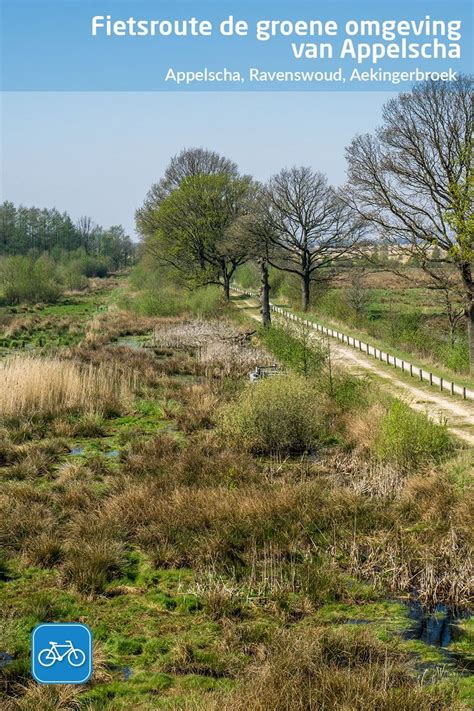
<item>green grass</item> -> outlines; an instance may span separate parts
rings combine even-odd
[[[396,357],[407,362],[411,362],[414,367],[421,368],[425,370],[430,371],[435,375],[469,388],[474,388],[474,379],[465,373],[456,372],[442,364],[437,362],[432,358],[425,358],[413,351],[408,351],[381,339],[368,334],[365,330],[354,328],[352,325],[311,312],[305,313],[298,310],[293,310],[296,315],[311,321],[319,323],[328,328],[333,328],[342,332],[351,337],[361,340],[378,349],[387,352]],[[286,303],[276,304],[291,311],[293,311]]]
[[[3,307],[0,311],[0,325],[3,320],[6,326],[16,320],[21,322],[17,333],[11,336],[6,336],[6,328],[0,331],[0,354],[7,354],[13,350],[48,350],[77,345],[84,338],[84,329],[86,321],[99,311],[105,308],[108,302],[109,296],[107,284],[105,282],[103,291],[87,293],[73,297],[61,298],[58,304],[35,306]]]
[[[443,318],[439,306],[432,304],[433,293],[429,290],[416,288],[400,289],[369,289],[370,302],[367,306],[367,315],[357,323],[357,319],[344,300],[345,289],[332,289],[317,300],[308,313],[304,313],[299,310],[299,292],[286,294],[285,289],[272,293],[272,302],[302,317],[319,323],[326,327],[336,329],[406,361],[431,372],[436,375],[474,389],[474,381],[468,372],[469,366],[466,339],[464,335],[458,335],[454,350],[449,345],[447,334],[440,331]],[[245,288],[256,291],[256,283],[249,282]],[[431,325],[428,318],[437,318],[436,324]],[[403,345],[407,338],[411,346]]]
[[[114,574],[101,582],[100,595],[82,594],[64,575],[64,560],[41,568],[31,564],[28,548],[9,552],[0,565],[0,604],[4,621],[0,631],[0,648],[15,654],[15,662],[4,670],[7,682],[29,684],[29,634],[37,622],[84,620],[93,630],[99,660],[96,681],[79,692],[80,706],[93,709],[146,709],[207,708],[241,689],[246,670],[265,661],[274,640],[282,630],[343,630],[341,635],[367,641],[365,633],[372,631],[389,656],[394,645],[411,650],[412,660],[437,656],[426,646],[401,643],[399,633],[409,624],[406,606],[390,598],[381,574],[376,585],[351,572],[353,546],[361,536],[367,546],[374,535],[390,535],[394,525],[393,504],[387,499],[382,511],[375,498],[356,495],[350,488],[330,487],[331,467],[302,457],[252,456],[239,447],[228,451],[213,429],[184,434],[174,422],[170,400],[187,407],[192,389],[201,387],[238,407],[250,405],[250,421],[258,405],[258,427],[273,406],[285,416],[285,429],[294,434],[298,396],[315,403],[307,430],[318,446],[326,444],[316,421],[322,411],[332,428],[335,413],[357,411],[363,397],[348,380],[337,392],[338,401],[325,413],[325,401],[302,374],[289,377],[283,393],[269,380],[263,383],[267,398],[260,397],[258,388],[230,378],[203,382],[202,376],[169,374],[164,379],[142,387],[128,413],[95,421],[77,418],[78,435],[51,435],[55,421],[19,423],[10,432],[17,440],[15,447],[50,445],[55,453],[46,470],[36,471],[25,480],[8,480],[9,466],[1,467],[3,494],[15,496],[20,507],[19,536],[32,524],[35,542],[60,523],[74,538],[79,556],[88,555],[90,539],[120,544],[120,564]],[[452,464],[449,475],[459,497],[464,496],[468,483],[466,455]],[[302,352],[291,353],[294,343],[279,335],[272,346],[288,353],[288,367],[298,369]],[[174,504],[150,523],[147,511],[169,500]],[[84,446],[84,456],[70,457],[57,444]],[[60,478],[64,466],[71,463],[85,466],[68,480]],[[181,567],[173,567],[173,546],[188,557]],[[139,516],[140,523],[122,531],[119,524],[129,516]],[[124,457],[137,444],[135,454],[146,453],[132,465]],[[116,448],[124,452],[121,459],[108,460],[103,453]],[[110,534],[111,511],[121,503],[113,519],[120,530]],[[460,639],[459,655],[469,655],[467,643]],[[285,439],[270,432],[270,442],[280,445]],[[468,683],[463,681],[460,694],[469,699]],[[431,520],[423,530],[423,538],[434,528]],[[402,542],[410,532],[400,527]],[[309,443],[299,432],[297,443]],[[240,514],[235,512],[246,497]]]
[[[375,452],[384,461],[394,462],[403,467],[414,467],[426,462],[438,463],[444,459],[448,458],[454,449],[454,443],[448,432],[447,426],[435,423],[422,413],[416,412],[407,405],[399,401],[394,401],[383,418],[374,446]]]

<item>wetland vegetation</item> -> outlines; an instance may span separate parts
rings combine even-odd
[[[473,453],[458,447],[443,428],[410,411],[414,428],[397,428],[409,416],[405,407],[341,371],[329,379],[323,353],[304,374],[304,355],[289,335],[276,329],[260,331],[233,307],[216,298],[211,318],[191,312],[160,317],[138,316],[117,306],[138,297],[122,277],[91,293],[68,297],[55,317],[74,320],[80,337],[72,346],[58,345],[55,334],[32,354],[2,360],[0,468],[1,499],[2,694],[7,709],[252,708],[467,709],[472,698],[472,625],[461,612],[469,605],[471,525],[469,472]],[[40,687],[29,677],[29,634],[37,622],[73,620],[87,621],[95,637],[93,681],[83,687]],[[417,631],[409,600],[422,606],[425,627],[446,608],[456,633],[435,642]],[[48,334],[49,311],[30,307],[23,312],[23,338],[35,340],[39,325]],[[247,375],[256,365],[279,361],[282,374],[251,384]]]

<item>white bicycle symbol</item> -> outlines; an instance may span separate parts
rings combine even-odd
[[[41,666],[46,667],[50,667],[56,662],[60,662],[66,657],[70,665],[74,667],[79,667],[83,665],[86,660],[86,654],[81,650],[75,648],[70,640],[65,640],[65,644],[58,644],[60,643],[49,641],[50,647],[42,649],[38,654],[38,661]],[[62,653],[58,650],[61,648],[66,649]]]

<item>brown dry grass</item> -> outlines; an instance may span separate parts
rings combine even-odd
[[[195,320],[165,325],[161,325],[155,329],[153,342],[161,348],[184,350],[195,354],[197,358],[194,370],[211,379],[216,379],[245,376],[258,365],[268,365],[273,363],[274,359],[266,352],[250,343],[250,333],[242,328],[237,328],[232,322],[220,319],[205,321]]]
[[[210,386],[205,387],[201,385],[190,385],[182,390],[181,395],[183,401],[182,405],[176,413],[174,418],[180,429],[187,433],[202,429],[210,429],[215,423],[218,409],[220,402],[218,396]]]
[[[97,347],[106,345],[121,336],[145,334],[152,331],[156,323],[156,319],[134,315],[127,312],[116,310],[110,310],[101,314],[94,316],[86,325],[85,341],[86,345]]]
[[[30,316],[18,317],[13,318],[3,329],[3,336],[11,338],[20,337],[37,328],[41,328],[42,330],[53,329],[56,331],[64,331],[68,330],[71,333],[78,332],[79,328],[77,323],[73,317],[64,317],[60,318],[54,317],[43,317],[36,315],[28,315]]]
[[[33,681],[26,685],[17,685],[16,691],[18,695],[16,698],[7,699],[3,707],[4,711],[75,711],[82,708],[79,697],[83,690],[81,687],[70,685],[58,685],[50,686],[40,685]]]
[[[5,419],[33,415],[42,415],[46,416],[71,412],[101,413],[119,411],[130,403],[136,379],[132,372],[125,376],[112,366],[103,365],[83,367],[76,363],[52,357],[47,358],[33,357],[13,357],[0,364],[0,417]]]
[[[359,411],[352,410],[341,417],[341,425],[346,439],[360,455],[366,455],[373,449],[378,433],[378,424],[381,420],[386,412],[386,408],[381,402],[373,402],[367,409]]]
[[[242,380],[234,376],[244,373],[249,363],[236,364],[233,352],[227,360],[224,346],[201,347],[201,362],[185,348],[170,356],[118,347],[97,346],[101,333],[97,329],[97,340],[70,351],[60,362],[81,372],[110,373],[127,383],[131,369],[138,372],[147,397],[174,400],[167,410],[181,432],[155,434],[138,429],[114,465],[98,456],[59,463],[60,439],[43,445],[28,441],[25,424],[0,431],[0,462],[5,480],[0,502],[0,542],[9,561],[46,568],[57,584],[78,598],[138,593],[148,588],[148,567],[193,568],[193,588],[185,590],[199,600],[204,627],[211,621],[222,633],[212,647],[219,662],[209,661],[179,632],[159,671],[236,678],[235,692],[205,694],[204,707],[231,711],[309,709],[352,711],[442,711],[459,708],[449,692],[417,683],[409,660],[392,644],[381,643],[364,630],[333,631],[315,626],[313,614],[325,603],[357,604],[379,596],[406,594],[417,588],[421,601],[465,603],[469,596],[469,549],[472,533],[468,497],[449,477],[426,467],[416,473],[370,460],[372,411],[355,423],[339,418],[351,433],[352,450],[333,443],[310,456],[293,457],[280,454],[260,459],[230,437],[226,443],[214,426],[221,407],[242,390]],[[25,681],[10,709],[74,708],[79,700],[58,688],[53,694]],[[105,421],[88,409],[78,418],[65,410],[51,423],[55,437],[99,436]],[[127,587],[120,578],[132,573],[136,554],[145,574]],[[188,371],[208,377],[193,381],[164,376]],[[114,326],[116,334],[132,326],[118,315]],[[193,695],[178,702],[182,708],[193,708]]]
[[[222,696],[212,708],[229,711],[279,711],[316,709],[320,711],[428,711],[454,711],[465,707],[444,689],[433,686],[425,686],[416,679],[407,657],[392,644],[391,648],[379,641],[368,632],[360,630],[347,631],[312,628],[280,632],[267,649],[264,661],[255,663],[246,673],[243,683],[230,696]]]

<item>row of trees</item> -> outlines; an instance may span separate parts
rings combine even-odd
[[[230,284],[236,269],[251,258],[261,265],[265,302],[269,303],[268,265],[299,276],[301,281],[302,303],[305,310],[309,307],[311,286],[316,281],[329,278],[343,257],[349,253],[362,234],[362,225],[323,175],[305,167],[282,171],[264,187],[247,176],[239,176],[236,165],[212,152],[201,149],[187,149],[173,159],[163,180],[152,188],[143,207],[137,213],[138,229],[145,237],[146,247],[159,263],[172,267],[188,284],[199,285],[214,283],[222,284],[226,298],[230,298]],[[183,176],[177,185],[169,180],[168,174]],[[185,175],[184,165],[200,172]]]
[[[325,176],[306,167],[286,168],[263,185],[239,173],[236,164],[212,151],[188,148],[172,159],[162,179],[150,189],[142,208],[137,211],[137,225],[148,251],[159,263],[171,268],[189,286],[220,282],[228,299],[231,280],[238,266],[251,259],[259,262],[262,278],[262,311],[265,324],[269,322],[269,297],[268,266],[297,275],[301,283],[302,309],[308,309],[312,285],[332,278],[351,257],[376,264],[374,245],[388,245],[392,254],[397,252],[415,259],[425,274],[424,284],[445,292],[451,304],[460,300],[468,323],[471,369],[474,363],[474,288],[472,267],[474,248],[471,79],[465,76],[452,83],[425,82],[391,100],[383,107],[383,124],[373,135],[356,136],[347,150],[348,182],[338,190],[329,185]]]
[[[56,256],[64,252],[68,253],[81,251],[87,255],[103,258],[109,264],[111,269],[119,269],[129,264],[133,257],[135,248],[130,238],[120,225],[104,229],[96,224],[88,217],[82,217],[75,225],[67,213],[61,213],[56,209],[41,209],[34,207],[16,206],[11,202],[6,201],[0,207],[0,256],[14,256],[45,253]]]

